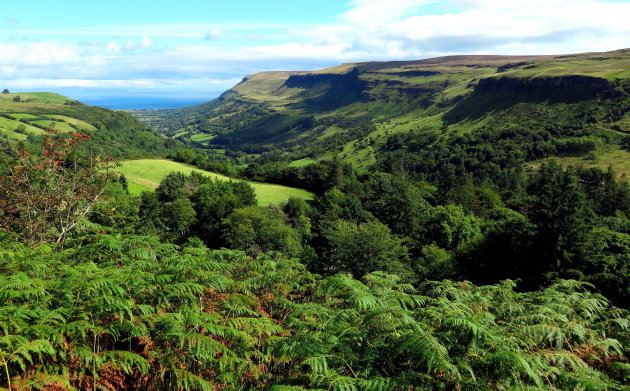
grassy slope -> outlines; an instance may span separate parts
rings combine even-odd
[[[60,132],[87,131],[96,131],[96,127],[85,121],[65,115],[54,113],[65,113],[76,112],[79,107],[86,111],[90,110],[90,106],[72,106],[64,105],[65,102],[75,102],[69,98],[53,93],[13,93],[9,94],[0,94],[0,114],[8,115],[14,119],[0,118],[0,125],[6,132],[13,132],[22,124],[25,128],[26,133],[39,134],[45,133],[43,128],[52,128]],[[21,102],[14,102],[6,96],[16,96],[17,94],[25,99]],[[27,120],[31,123],[40,126],[40,128],[23,123],[18,120]]]
[[[33,134],[39,134],[44,133],[42,129],[30,125],[24,124],[16,120],[0,117],[0,134],[5,135],[10,138],[16,140],[25,140],[28,133]],[[21,125],[24,129],[25,133],[21,133],[15,132]]]
[[[130,191],[137,194],[143,191],[155,189],[164,178],[171,172],[181,172],[185,174],[189,174],[193,171],[200,172],[216,179],[225,180],[230,180],[231,178],[211,172],[198,169],[194,167],[185,164],[163,159],[141,159],[139,160],[129,160],[121,162],[121,166],[118,170],[125,175],[130,183]],[[277,185],[253,182],[248,182],[254,187],[258,201],[260,205],[278,204],[286,200],[290,197],[297,197],[307,199],[311,198],[312,194],[304,190]]]
[[[528,66],[518,67],[513,70],[506,71],[504,74],[507,76],[528,78],[539,77],[547,77],[560,76],[569,74],[604,78],[608,80],[626,79],[630,77],[630,66],[628,66],[628,55],[627,51],[617,51],[603,54],[597,53],[578,55],[570,55],[547,59],[538,61],[534,66]]]
[[[565,156],[548,158],[530,162],[528,166],[536,170],[544,162],[554,161],[565,166],[580,166],[586,168],[590,168],[595,167],[606,171],[611,165],[617,177],[630,181],[630,152],[615,146],[609,146],[600,151],[593,153],[589,153],[583,156]]]
[[[53,93],[38,92],[34,93],[20,93],[0,94],[0,134],[0,143],[14,144],[20,141],[30,142],[29,135],[40,137],[44,135],[46,129],[53,129],[61,133],[72,132],[88,133],[92,135],[92,147],[94,153],[111,155],[119,159],[133,157],[147,157],[162,156],[173,151],[177,143],[167,140],[151,131],[134,117],[126,113],[97,107],[84,105],[67,97]],[[22,102],[13,102],[14,96],[20,96]],[[20,122],[19,120],[27,121],[28,123]]]
[[[67,102],[76,102],[76,101],[67,97],[55,93],[47,92],[20,92],[16,93],[0,94],[0,102],[13,102],[13,99],[18,95],[23,103],[38,103],[55,104],[62,105]]]
[[[207,134],[202,133],[198,133],[196,134],[195,134],[190,137],[191,139],[192,140],[199,143],[206,143],[213,139],[215,136]]]
[[[288,165],[291,167],[304,167],[311,164],[316,162],[315,160],[307,158],[303,158],[305,159],[301,159],[293,161]]]
[[[555,106],[546,100],[544,88],[541,94],[529,94],[529,101],[514,101],[514,93],[475,94],[480,79],[496,77],[527,80],[571,75],[595,77],[614,83],[630,79],[630,49],[611,52],[553,56],[452,56],[418,61],[396,62],[378,62],[347,64],[314,72],[263,72],[248,76],[217,100],[194,107],[160,113],[150,112],[153,119],[159,118],[166,134],[175,135],[182,126],[197,139],[206,139],[200,132],[213,135],[209,143],[225,145],[237,149],[250,145],[275,147],[301,154],[304,158],[329,157],[337,153],[344,160],[365,168],[373,164],[388,138],[396,133],[433,132],[441,136],[471,132],[481,128],[511,121],[523,121],[515,112],[539,112],[541,108],[551,107],[549,121],[570,122],[575,108],[562,102]],[[630,133],[628,116],[612,122],[602,114],[597,120],[601,129],[621,134]],[[512,113],[506,112],[511,105],[518,106]],[[545,124],[545,116],[538,119],[542,128]],[[599,106],[594,101],[593,110]]]

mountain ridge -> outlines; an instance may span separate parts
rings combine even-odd
[[[534,120],[542,130],[547,122],[576,122],[582,110],[595,116],[579,126],[585,129],[595,123],[609,131],[630,132],[626,114],[630,75],[630,49],[621,49],[616,51],[534,56],[460,55],[410,61],[348,63],[316,71],[281,71],[261,72],[246,76],[242,81],[213,101],[183,109],[153,111],[153,121],[140,113],[139,118],[163,133],[184,140],[202,132],[212,136],[208,146],[256,152],[278,149],[304,157],[316,158],[341,154],[343,159],[365,168],[376,163],[390,137],[396,134],[431,130],[440,140],[450,135],[479,131],[490,122],[498,122],[504,127],[511,116],[504,110],[563,111],[562,119],[542,116]],[[557,138],[574,137],[574,130],[567,128],[552,137]],[[569,111],[567,104],[576,106]]]

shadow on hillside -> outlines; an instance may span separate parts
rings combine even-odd
[[[562,104],[569,104],[596,99],[598,95],[611,87],[605,79],[581,76],[565,76],[563,77],[551,77],[527,80],[511,78],[494,78],[482,79],[473,92],[445,114],[444,121],[448,124],[452,124],[467,120],[476,120],[491,112],[500,112],[520,103],[543,103],[551,105]]]

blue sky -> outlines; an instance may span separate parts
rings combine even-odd
[[[173,1],[119,0],[97,1],[0,0],[0,87],[15,90],[44,90],[64,92],[79,98],[98,95],[121,96],[135,95],[152,96],[167,94],[198,99],[211,98],[230,87],[247,74],[265,70],[312,70],[344,62],[415,59],[454,54],[540,54],[611,50],[630,47],[630,1],[560,0],[455,0],[449,1],[415,0],[213,1],[183,0]]]

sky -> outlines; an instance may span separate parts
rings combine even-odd
[[[553,54],[611,50],[630,47],[630,1],[608,0],[328,0],[307,1],[299,0],[223,0],[106,0],[95,1],[83,0],[0,0],[0,87],[18,91],[54,91],[87,101],[123,98],[148,99],[157,98],[184,103],[209,100],[232,86],[248,74],[268,70],[313,70],[348,62],[383,60],[409,60],[456,54]]]

